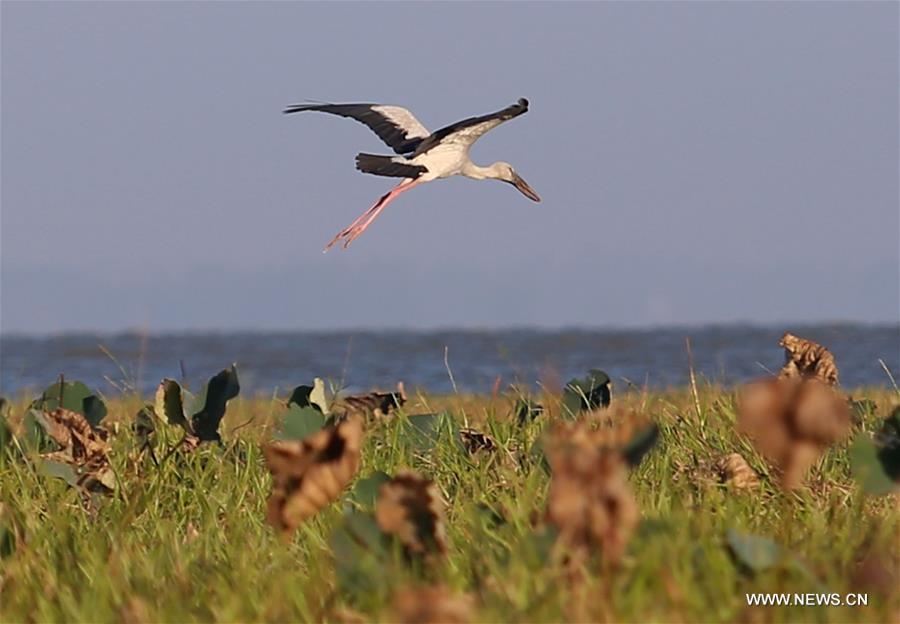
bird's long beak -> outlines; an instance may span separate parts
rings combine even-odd
[[[516,173],[512,183],[523,195],[536,202],[540,202],[541,200],[537,194],[525,181],[522,177],[517,174]]]

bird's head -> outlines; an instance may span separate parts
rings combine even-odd
[[[500,161],[495,163],[489,168],[493,170],[495,179],[504,181],[513,185],[523,194],[530,199],[536,202],[541,202],[540,198],[537,194],[513,168],[509,163]]]

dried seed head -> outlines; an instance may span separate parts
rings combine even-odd
[[[367,624],[370,620],[361,613],[346,606],[336,606],[327,615],[323,621],[334,622],[337,624]]]
[[[363,395],[349,396],[342,399],[348,407],[348,411],[366,416],[371,416],[377,419],[384,419],[390,417],[391,413],[404,405],[407,401],[404,385],[400,380],[394,392],[382,392],[376,391]]]
[[[473,601],[469,595],[455,595],[443,585],[434,587],[404,588],[397,590],[393,595],[392,605],[396,620],[405,624],[465,624],[471,620],[472,615]]]
[[[125,624],[144,624],[154,621],[150,615],[150,611],[146,603],[136,596],[132,596],[123,604],[119,611],[121,621]]]
[[[116,483],[115,476],[110,467],[108,455],[110,448],[106,440],[107,432],[101,429],[94,429],[82,414],[62,408],[42,413],[46,427],[45,431],[61,449],[42,454],[43,458],[68,464],[76,469],[77,479],[77,486],[86,490],[108,494],[114,490]]]
[[[484,433],[472,428],[461,428],[459,431],[460,438],[467,451],[471,454],[475,454],[479,451],[493,452],[498,447],[492,437]]]
[[[412,471],[407,470],[399,473],[389,481],[381,485],[376,506],[376,520],[380,529],[385,533],[396,537],[409,555],[424,555],[434,553],[444,554],[448,548],[445,531],[445,505],[434,482]]]
[[[186,453],[191,453],[195,451],[199,448],[201,441],[198,437],[186,432],[181,441],[180,448],[181,452]]]
[[[61,408],[48,412],[43,413],[50,426],[47,432],[50,436],[62,449],[58,453],[66,455],[72,462],[81,465],[89,462],[98,457],[105,458],[109,450],[105,437],[105,432],[99,429],[94,430],[82,414]]]
[[[738,402],[738,423],[741,430],[752,438],[758,450],[782,471],[782,484],[787,490],[800,486],[807,470],[827,447],[849,434],[851,418],[846,401],[828,385],[815,379],[783,379],[764,380],[748,384],[741,390]]]
[[[627,480],[628,472],[627,464],[622,454],[604,445],[602,438],[609,436],[617,439],[618,434],[605,433],[601,436],[599,432],[590,430],[584,422],[571,426],[557,427],[551,436],[546,451],[552,472],[546,515],[547,521],[558,529],[561,542],[571,549],[580,550],[587,553],[599,548],[607,562],[615,563],[621,558],[639,519],[639,512]]]
[[[838,371],[832,354],[825,347],[787,332],[782,337],[778,344],[785,349],[785,364],[779,374],[779,378],[814,378],[829,385],[838,385]]]
[[[739,489],[750,489],[758,487],[760,483],[757,473],[753,469],[739,453],[733,453],[723,457],[717,462],[717,467],[723,481]]]
[[[884,597],[888,597],[898,592],[900,577],[900,566],[896,559],[896,555],[892,555],[890,551],[885,552],[869,551],[856,566],[852,578],[855,587],[872,591]]]
[[[302,522],[338,498],[352,479],[358,469],[362,439],[362,425],[360,419],[352,417],[334,426],[327,427],[301,440],[271,442],[263,446],[263,452],[274,480],[272,492],[268,500],[268,521],[281,531],[292,531]]]

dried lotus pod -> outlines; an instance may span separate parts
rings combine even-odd
[[[470,454],[474,454],[480,451],[493,452],[497,447],[496,443],[492,437],[484,433],[472,428],[461,428],[459,431],[460,438],[465,448]]]
[[[334,426],[326,427],[301,440],[275,441],[265,444],[262,449],[274,481],[272,492],[267,503],[267,517],[269,522],[278,529],[286,532],[293,531],[301,523],[338,498],[351,481],[358,470],[362,440],[362,424],[359,418],[351,417]]]
[[[832,354],[824,347],[814,342],[807,340],[786,332],[779,341],[779,345],[785,349],[785,363],[779,374],[779,378],[787,379],[792,378],[814,378],[831,386],[838,385],[838,371]]]
[[[392,412],[406,403],[407,398],[402,380],[393,392],[384,392],[374,391],[364,395],[347,396],[342,401],[347,404],[349,411],[372,416],[377,419],[387,418]]]
[[[417,588],[407,587],[395,591],[392,600],[392,607],[395,621],[405,624],[465,624],[471,620],[473,603],[471,596],[465,595],[455,595],[447,588],[443,586],[434,586]]]
[[[199,438],[188,433],[186,433],[183,437],[179,446],[180,451],[187,453],[191,453],[195,451],[199,448],[201,441]]]
[[[753,469],[739,453],[733,453],[719,459],[717,463],[717,467],[723,481],[739,489],[752,489],[758,487],[760,483],[757,473]]]
[[[800,485],[807,470],[828,446],[842,439],[849,433],[851,422],[850,411],[846,401],[831,387],[815,379],[767,379],[748,384],[741,389],[738,401],[738,427],[751,438],[759,451],[782,472],[782,486],[792,490]]]
[[[61,449],[53,454],[55,458],[63,458],[70,463],[81,465],[96,461],[101,458],[105,460],[110,447],[106,441],[106,432],[100,429],[93,429],[88,421],[82,414],[62,408],[58,408],[49,412],[42,412],[48,426],[46,432]]]
[[[396,537],[403,546],[408,555],[425,555],[433,553],[446,554],[447,546],[445,527],[445,504],[434,482],[413,471],[406,470],[400,472],[389,481],[380,486],[375,515],[377,523],[382,532]]]
[[[897,559],[897,550],[888,548],[880,551],[873,549],[869,550],[856,565],[852,578],[854,587],[871,591],[882,597],[888,597],[898,593],[900,586],[900,563]]]
[[[107,434],[102,428],[94,429],[82,414],[63,408],[58,408],[54,410],[42,413],[42,425],[46,433],[60,448],[55,451],[42,453],[41,457],[46,460],[62,462],[75,469],[76,481],[72,484],[89,491],[111,493],[115,488],[116,480],[109,463],[108,455],[110,448],[106,440]]]
[[[551,434],[546,449],[546,456],[553,472],[547,501],[546,520],[559,531],[560,543],[567,548],[569,556],[574,559],[582,558],[599,548],[605,561],[613,564],[619,561],[639,520],[639,511],[627,479],[629,466],[621,453],[597,444],[595,433],[588,428],[586,423],[580,422],[573,426],[558,426]]]

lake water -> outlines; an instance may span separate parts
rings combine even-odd
[[[532,330],[358,331],[269,333],[237,332],[166,334],[144,336],[134,333],[110,335],[75,334],[42,337],[0,336],[0,392],[10,397],[42,388],[63,372],[67,379],[78,379],[105,393],[115,395],[118,388],[136,386],[149,395],[162,377],[185,378],[193,387],[232,362],[237,362],[243,395],[264,394],[309,382],[315,375],[338,382],[351,389],[391,388],[397,380],[434,392],[453,391],[444,355],[460,392],[489,392],[499,376],[502,384],[564,381],[591,368],[604,368],[620,388],[627,381],[656,388],[688,383],[689,370],[685,339],[691,340],[695,371],[706,379],[727,384],[744,381],[781,368],[783,353],[776,343],[785,329],[825,345],[835,354],[843,387],[891,384],[880,362],[880,358],[896,376],[900,370],[900,327],[841,324],[785,327],[721,326],[635,330]]]

